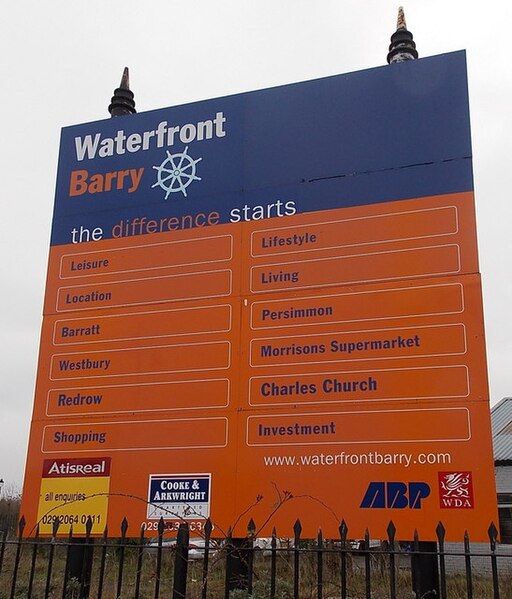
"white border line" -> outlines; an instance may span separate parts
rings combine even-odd
[[[230,406],[231,388],[231,380],[228,378],[220,378],[216,379],[198,379],[171,381],[165,381],[138,383],[133,383],[121,385],[109,385],[85,387],[73,387],[53,388],[48,390],[46,404],[46,416],[58,418],[64,417],[68,418],[77,415],[83,415],[135,413],[141,413],[175,411],[202,410],[224,408]],[[63,413],[53,412],[49,412],[50,398],[50,393],[65,393],[69,395],[77,393],[86,392],[89,390],[121,389],[129,387],[133,387],[137,388],[164,385],[196,383],[211,383],[216,381],[227,382],[226,404],[203,406],[175,407],[163,407],[147,409],[140,409],[118,410],[107,411],[87,410],[83,412],[75,411],[65,412],[67,406],[63,409]]]
[[[421,367],[343,371],[338,370],[329,372],[302,372],[294,374],[288,374],[282,375],[273,373],[268,376],[260,376],[250,377],[248,381],[248,404],[254,407],[263,406],[285,406],[288,404],[300,404],[305,406],[321,404],[327,405],[354,402],[361,403],[391,401],[404,401],[416,399],[425,400],[447,398],[465,398],[470,396],[470,382],[468,365],[445,365]],[[346,375],[359,374],[371,374],[397,372],[419,371],[454,369],[464,369],[466,373],[466,378],[467,390],[466,394],[449,395],[445,394],[436,396],[426,395],[415,395],[400,397],[381,397],[377,398],[369,397],[358,397],[333,399],[331,400],[307,401],[301,402],[299,396],[293,395],[291,399],[278,402],[268,403],[261,402],[253,403],[251,400],[251,381],[259,379],[274,382],[279,385],[278,380],[288,378],[292,378],[297,379],[305,377],[320,376],[342,377]]]
[[[461,268],[460,251],[460,244],[446,244],[438,245],[409,248],[379,252],[373,252],[314,259],[310,260],[294,261],[282,263],[273,263],[261,264],[251,267],[250,278],[250,289],[252,293],[265,293],[285,291],[291,291],[299,289],[305,289],[313,287],[321,287],[344,286],[354,283],[368,283],[386,281],[390,281],[400,279],[414,279],[438,276],[441,275],[453,275],[459,273]],[[318,282],[307,285],[302,285],[282,287],[275,287],[267,289],[259,289],[255,290],[253,287],[253,273],[258,269],[272,268],[284,266],[293,268],[294,265],[313,263],[317,263],[330,260],[336,260],[341,261],[346,259],[376,256],[381,256],[385,254],[396,254],[406,252],[411,252],[421,250],[436,250],[441,248],[456,248],[457,252],[457,261],[458,265],[456,270],[452,270],[433,272],[417,273],[409,275],[397,275],[385,278],[361,278],[350,280],[337,281],[329,283],[322,282]]]
[[[144,375],[153,375],[188,372],[225,370],[230,368],[231,364],[231,342],[226,340],[221,341],[213,341],[201,343],[177,344],[116,349],[101,350],[85,352],[70,352],[50,355],[50,372],[49,380],[56,381],[63,381],[88,379],[92,378],[119,377],[124,377]],[[72,355],[85,357],[94,354],[111,354],[117,352],[125,352],[145,350],[155,350],[165,348],[174,348],[196,346],[204,346],[206,345],[227,345],[228,349],[227,358],[227,365],[220,367],[208,367],[183,370],[156,371],[142,372],[135,372],[116,374],[97,374],[89,376],[54,378],[51,376],[54,359],[58,359],[62,356],[67,356]]]
[[[96,250],[89,252],[81,252],[74,254],[63,254],[60,259],[59,274],[59,279],[63,280],[77,278],[81,278],[133,272],[170,268],[177,268],[203,264],[216,263],[230,261],[233,257],[233,237],[230,233],[225,235],[204,237],[175,241],[146,244],[101,250]],[[229,257],[215,260],[204,260],[197,262],[187,262],[176,264],[172,264],[142,268],[138,268],[118,270],[111,270],[100,272],[95,272],[88,274],[62,275],[64,258],[70,259],[76,256],[89,256],[93,254],[106,254],[115,252],[126,251],[172,245],[173,244],[180,244],[191,243],[199,241],[217,239],[223,239],[228,237],[230,241],[229,248],[230,252]]]
[[[165,337],[189,336],[213,333],[228,332],[232,331],[232,308],[231,304],[213,304],[215,305],[200,306],[185,308],[177,308],[173,309],[138,312],[130,312],[111,315],[82,317],[71,319],[62,319],[54,321],[53,344],[57,346],[86,345],[84,344],[152,339],[157,339]],[[123,337],[103,339],[97,339],[93,337],[89,340],[85,340],[72,337],[72,339],[78,339],[70,342],[60,342],[56,340],[57,336],[57,326],[63,323],[73,323],[85,320],[89,321],[93,320],[97,321],[109,319],[119,318],[142,315],[162,315],[171,312],[185,312],[195,310],[208,310],[221,307],[222,308],[227,307],[229,312],[228,319],[229,323],[228,328],[212,329],[194,332],[168,333],[159,335],[131,337]]]
[[[360,322],[384,320],[390,320],[408,318],[430,316],[436,316],[450,314],[459,314],[465,312],[464,289],[463,283],[452,283],[431,285],[421,285],[406,287],[392,287],[368,291],[299,297],[275,300],[264,300],[256,301],[251,303],[251,311],[250,324],[251,330],[264,330],[269,329],[311,326],[320,326],[338,323]],[[378,316],[356,319],[334,320],[329,320],[306,323],[297,323],[282,325],[274,323],[268,326],[254,326],[253,319],[255,308],[258,304],[268,305],[286,302],[289,305],[307,300],[321,300],[325,298],[333,298],[353,296],[361,296],[392,292],[397,292],[421,289],[442,288],[447,288],[450,287],[460,287],[460,295],[461,309],[456,311],[411,313],[400,315]]]
[[[98,452],[127,451],[166,450],[221,448],[226,447],[228,442],[228,434],[229,422],[227,417],[214,417],[210,418],[193,418],[171,419],[145,420],[130,421],[98,422],[81,423],[65,425],[44,425],[41,443],[41,451],[43,454],[54,453],[81,453]],[[165,422],[189,422],[206,421],[225,421],[225,437],[224,444],[220,445],[201,445],[158,447],[144,447],[112,448],[104,447],[96,449],[84,448],[75,450],[71,449],[55,450],[44,450],[44,442],[47,429],[56,428],[60,430],[67,428],[85,427],[111,425],[137,424],[141,424]]]
[[[469,409],[464,407],[449,407],[445,408],[408,409],[402,410],[388,410],[337,412],[318,413],[282,414],[251,416],[247,417],[246,436],[246,445],[249,447],[260,447],[303,446],[326,445],[356,445],[363,444],[400,443],[452,442],[467,442],[472,438],[470,416]],[[386,413],[401,414],[407,412],[432,412],[435,411],[441,412],[452,411],[461,411],[466,413],[467,417],[468,436],[466,438],[424,439],[396,440],[398,439],[378,440],[372,441],[367,439],[360,441],[333,441],[309,443],[289,443],[267,444],[259,444],[249,443],[249,420],[257,418],[260,419],[282,417],[290,417],[297,418],[302,417],[339,415],[350,414],[381,414]]]
[[[300,365],[331,363],[335,362],[374,361],[388,359],[406,359],[424,357],[459,355],[464,355],[467,351],[467,342],[466,327],[464,323],[445,323],[447,324],[426,325],[411,327],[401,327],[386,329],[371,329],[352,331],[338,331],[330,333],[307,334],[305,335],[262,338],[251,339],[250,343],[249,354],[250,366],[256,368],[266,367],[267,368],[301,364]],[[294,341],[306,337],[328,337],[332,338],[346,334],[371,333],[398,331],[403,331],[425,329],[433,329],[446,328],[449,327],[462,327],[464,340],[464,350],[456,352],[436,354],[416,354],[408,356],[398,355],[400,356],[378,357],[367,357],[351,359],[310,361],[302,362],[304,361],[273,364],[252,364],[253,351],[252,346],[254,342],[267,341],[271,342],[280,339],[293,339]]]
[[[436,207],[400,212],[393,212],[354,218],[331,221],[314,222],[307,224],[294,225],[270,229],[266,229],[256,230],[251,233],[251,257],[255,258],[259,258],[267,256],[286,255],[297,253],[326,250],[350,247],[355,247],[385,243],[391,243],[395,242],[438,237],[457,234],[459,231],[459,225],[458,208],[454,205],[448,205]],[[256,244],[253,237],[258,234],[272,233],[278,231],[285,231],[291,229],[296,229],[307,228],[310,230],[316,226],[329,225],[335,225],[341,223],[349,223],[355,221],[365,221],[373,219],[384,218],[420,213],[432,212],[453,209],[455,213],[454,218],[455,230],[444,233],[439,233],[428,235],[423,235],[412,237],[399,237],[359,243],[354,243],[294,250],[290,251],[274,252],[263,251],[260,253],[254,253],[253,249]],[[312,234],[316,234],[313,229]]]
[[[171,298],[167,298],[149,301],[142,301],[118,304],[112,304],[97,306],[89,306],[85,307],[79,304],[72,304],[72,308],[59,309],[59,299],[61,291],[77,289],[84,287],[91,289],[95,286],[94,282],[81,285],[60,287],[57,289],[55,310],[59,313],[84,310],[105,309],[117,307],[121,307],[152,304],[193,300],[212,299],[212,298],[228,296],[232,294],[232,269],[219,269],[221,270],[203,271],[173,275],[168,275],[156,277],[146,277],[138,279],[131,279],[116,281],[103,281],[97,284],[98,286],[133,283],[143,281],[152,281],[162,279],[169,279],[183,277],[188,277],[216,273],[229,273],[229,291],[218,293],[214,295],[206,295],[186,297]]]

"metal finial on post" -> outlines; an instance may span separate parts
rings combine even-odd
[[[121,116],[136,113],[135,107],[134,94],[129,88],[129,72],[128,67],[125,66],[119,87],[115,89],[108,110],[112,117]]]
[[[407,27],[405,17],[404,10],[402,6],[400,6],[398,10],[397,26],[397,30],[402,29],[407,29]]]
[[[119,87],[124,90],[129,90],[129,71],[128,67],[125,67],[123,71],[123,76],[122,74],[121,82]]]
[[[407,29],[407,27],[403,7],[399,7],[397,23],[397,28],[395,32],[391,37],[391,43],[389,47],[389,52],[387,56],[387,62],[390,64],[403,62],[416,59],[418,58],[418,53],[416,49],[416,45],[413,39],[413,35]]]

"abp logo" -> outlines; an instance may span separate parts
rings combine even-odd
[[[428,484],[424,482],[370,482],[362,501],[359,507],[371,509],[378,508],[401,509],[421,509],[422,500],[426,498],[430,495],[430,488]]]

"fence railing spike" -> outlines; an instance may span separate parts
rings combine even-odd
[[[293,529],[294,533],[296,538],[300,537],[300,535],[302,531],[302,527],[301,523],[299,519],[297,519],[294,524]]]
[[[52,525],[52,536],[55,540],[55,538],[57,535],[60,524],[58,518],[55,518]]]
[[[390,543],[394,543],[394,541],[396,533],[396,527],[391,519],[390,521],[387,528],[388,539]]]
[[[436,535],[437,537],[439,542],[444,542],[446,531],[445,527],[441,521],[440,520],[436,528]]]
[[[121,523],[121,532],[123,539],[126,535],[126,533],[128,529],[128,521],[126,517],[124,517]]]
[[[213,527],[210,518],[207,518],[206,522],[204,527],[205,535],[209,537],[211,534]]]
[[[277,538],[275,532],[275,527],[272,532],[271,543],[271,549],[273,550],[277,549]]]
[[[93,527],[93,522],[91,516],[88,516],[85,527],[87,537],[88,536],[92,533],[91,532]]]
[[[339,527],[340,537],[342,542],[345,542],[348,534],[348,527],[345,520],[343,519]]]
[[[25,528],[26,524],[26,521],[24,516],[23,514],[19,521],[18,526],[18,531],[20,539],[23,535],[23,532]]]
[[[419,537],[417,529],[415,527],[413,535],[413,549],[415,552],[419,552]]]
[[[498,535],[498,531],[493,521],[492,520],[488,530],[488,533],[490,541],[496,543]]]
[[[162,516],[159,520],[157,527],[157,531],[160,536],[162,535],[165,529],[165,525],[163,517]]]
[[[254,518],[251,518],[248,523],[247,532],[248,537],[252,537],[255,535],[256,531],[256,525],[253,519]]]

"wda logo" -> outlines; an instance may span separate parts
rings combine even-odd
[[[424,482],[370,482],[370,483],[361,503],[360,507],[371,509],[379,508],[400,509],[421,509],[422,500],[426,498],[430,495],[430,488],[428,484]]]
[[[157,181],[151,187],[159,187],[166,192],[165,199],[167,200],[171,193],[181,192],[186,198],[187,194],[186,189],[193,181],[200,181],[202,178],[196,175],[196,166],[203,158],[194,159],[188,155],[188,145],[183,152],[172,154],[166,150],[167,158],[158,166],[152,166],[157,172]]]
[[[472,481],[472,473],[469,471],[461,471],[457,472],[439,472],[438,475],[440,499],[440,507],[447,509],[470,509],[474,507],[474,503]]]

